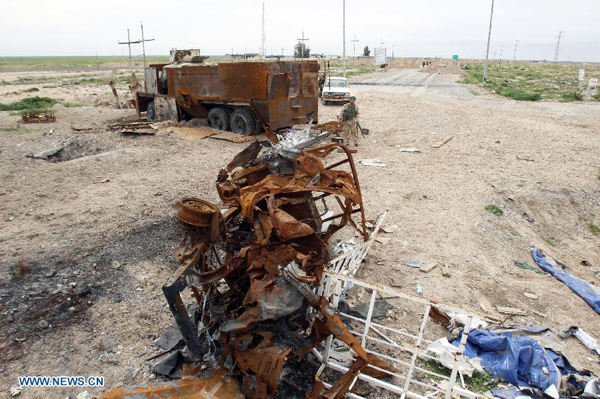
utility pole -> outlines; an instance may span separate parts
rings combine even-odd
[[[261,54],[263,58],[266,56],[266,40],[265,21],[265,7],[264,2],[263,0],[262,7],[262,49]]]
[[[144,33],[143,24],[140,20],[142,38],[141,41],[143,49],[143,55],[144,71],[144,75],[147,66],[146,62],[145,43],[146,41],[152,41],[155,39],[148,39],[146,40],[144,37]],[[144,88],[147,93],[147,79],[144,79]]]
[[[352,43],[353,41],[353,53],[354,61],[356,61],[355,48],[356,43],[359,42],[359,39],[356,38],[356,35],[354,35],[354,39],[351,40]]]
[[[138,43],[136,42],[131,42],[130,37],[130,31],[128,27],[127,31],[128,35],[127,40],[128,38],[127,42],[118,42],[118,44],[128,44],[129,56],[130,69],[133,74],[133,68],[131,50],[131,44],[134,43]]]
[[[345,30],[345,0],[343,0],[343,76],[345,79],[346,75],[346,49]]]
[[[304,35],[304,29],[302,32],[302,38],[298,38],[298,42],[299,41],[302,43],[300,51],[301,55],[300,53],[301,57],[299,58],[303,59],[304,57],[305,46],[304,42],[309,40],[309,38],[305,38]]]
[[[492,0],[491,9],[489,28],[487,44],[486,56],[484,65],[483,76],[483,84],[487,80],[488,68],[489,53],[491,37],[494,6],[494,0]]]
[[[518,43],[521,41],[517,39],[515,42],[515,46],[514,51],[513,61],[516,61],[516,56]]]
[[[146,68],[145,45],[144,34],[143,25],[141,21],[140,20],[141,30],[142,40],[141,40],[143,48],[143,56],[144,72]]]
[[[561,39],[564,34],[564,32],[563,31],[559,31],[559,32],[555,53],[554,60],[555,68],[557,65],[559,55],[559,51],[560,43]]]

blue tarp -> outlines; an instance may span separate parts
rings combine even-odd
[[[571,276],[564,272],[553,267],[540,252],[536,247],[531,247],[531,253],[533,258],[540,268],[552,275],[567,286],[578,295],[600,315],[600,297],[586,282]]]
[[[545,390],[552,385],[558,386],[559,375],[557,371],[551,355],[536,341],[523,335],[517,336],[507,332],[500,335],[486,330],[474,329],[470,331],[465,348],[464,355],[470,358],[479,357],[482,365],[489,373],[495,376],[499,375],[506,381],[511,384],[522,387],[533,387]],[[451,343],[458,347],[460,340],[460,336]]]

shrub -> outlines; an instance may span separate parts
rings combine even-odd
[[[503,214],[503,213],[502,209],[501,209],[495,205],[487,205],[484,209],[498,216],[502,216]]]
[[[48,97],[44,97],[34,96],[36,97],[31,97],[7,104],[0,104],[0,111],[23,111],[24,113],[33,112],[40,112],[46,110],[50,108],[57,103],[57,100]]]
[[[521,90],[513,89],[507,89],[501,88],[498,92],[500,95],[511,98],[518,101],[538,101],[541,99],[541,95],[538,93],[526,92]]]

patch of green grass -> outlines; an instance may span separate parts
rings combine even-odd
[[[464,379],[468,389],[477,393],[483,393],[496,388],[504,380],[500,377],[494,378],[491,374],[485,373],[487,372],[482,373],[475,371],[472,377],[465,376]],[[450,377],[451,371],[436,361],[432,360],[428,360],[426,361],[421,361],[423,368],[435,373],[446,377]],[[432,376],[428,376],[435,381],[441,381],[441,377]]]
[[[485,207],[485,211],[486,210],[498,216],[502,216],[503,214],[503,213],[502,209],[501,209],[495,205],[490,204]]]
[[[82,107],[84,106],[84,104],[78,103],[65,102],[61,102],[61,104],[65,107],[69,108]]]
[[[576,92],[568,92],[562,94],[562,100],[566,102],[582,101],[583,100],[583,96],[580,93]]]
[[[0,111],[21,111],[22,114],[41,112],[47,111],[54,105],[58,102],[57,100],[52,98],[35,96],[36,97],[31,97],[7,104],[0,104]]]
[[[347,77],[360,75],[373,72],[376,70],[374,67],[366,66],[361,66],[357,69],[347,71],[346,75]]]
[[[526,270],[531,270],[537,273],[538,274],[544,274],[544,272],[540,269],[536,267],[534,267],[530,265],[525,261],[522,261],[514,260],[514,263],[516,266]]]
[[[557,67],[548,63],[519,63],[505,62],[501,64],[492,61],[489,65],[487,79],[483,85],[483,64],[468,64],[464,66],[465,74],[460,83],[472,84],[483,86],[487,89],[494,91],[500,95],[520,101],[555,100],[564,101],[580,101],[584,99],[579,87],[578,72],[581,65],[573,64],[561,64]],[[587,74],[600,74],[600,65],[586,65]],[[600,101],[600,97],[595,100]]]
[[[6,66],[17,67],[21,66],[34,67],[95,67],[107,63],[128,63],[130,59],[126,56],[50,56],[46,57],[0,57],[0,66]],[[154,55],[148,56],[147,54],[146,58],[149,63],[164,63],[169,62],[169,56]],[[136,63],[141,62],[141,59],[135,59]]]
[[[541,95],[538,93],[526,92],[521,90],[515,89],[507,88],[503,89],[497,90],[497,93],[503,96],[511,98],[518,101],[538,101],[541,99]]]
[[[9,127],[0,128],[0,131],[7,132],[16,132],[20,131],[20,126],[18,123],[17,125]]]
[[[34,87],[24,90],[24,92],[36,92],[40,91],[40,89],[36,87]]]
[[[0,85],[11,85],[11,83],[5,80],[2,80],[0,83]]]
[[[82,78],[71,82],[69,83],[75,85],[88,84],[99,84],[104,82],[104,78],[98,77],[88,77],[86,78]]]
[[[600,93],[597,94],[591,97],[598,101],[600,101]]]
[[[592,222],[589,222],[588,225],[589,228],[592,233],[593,234],[597,236],[598,235],[600,235],[600,228]]]
[[[546,237],[542,237],[543,240],[549,245],[553,247],[557,246],[556,245],[556,244],[552,238]]]

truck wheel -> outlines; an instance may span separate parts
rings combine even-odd
[[[235,133],[245,135],[254,135],[256,132],[256,128],[257,124],[255,119],[253,115],[248,110],[242,109],[235,109],[231,115],[230,122],[231,130]]]
[[[208,112],[207,119],[210,127],[219,130],[230,131],[229,116],[226,110],[222,108],[213,108]]]
[[[328,101],[323,99],[322,97],[321,101],[322,105],[326,105],[324,106],[328,105]]]
[[[146,117],[148,121],[156,121],[156,116],[155,105],[154,101],[149,102],[147,108],[146,113]]]

